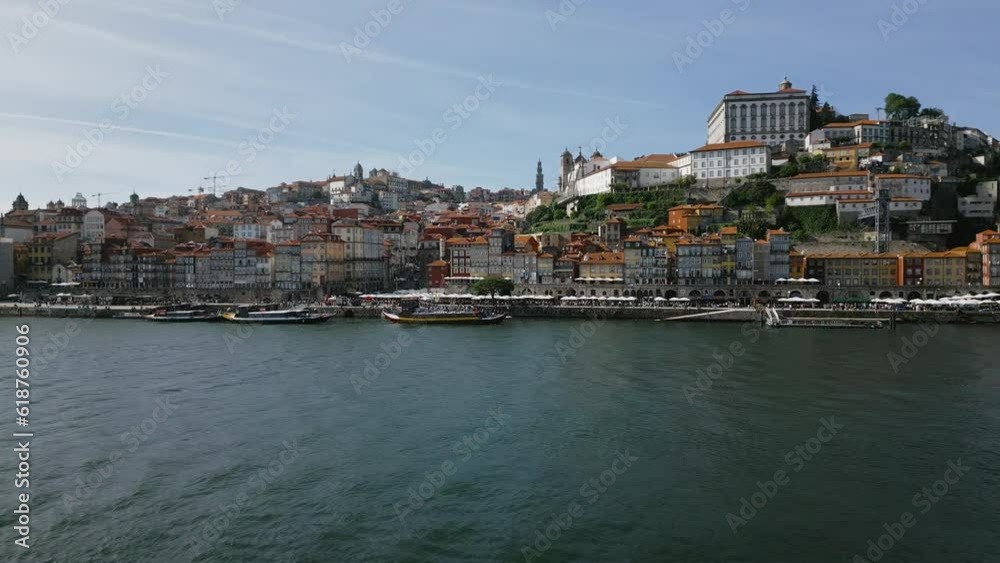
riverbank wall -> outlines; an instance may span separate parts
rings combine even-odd
[[[761,311],[745,308],[722,309],[630,307],[547,306],[543,305],[513,304],[508,309],[513,319],[573,319],[637,320],[671,322],[704,322],[757,323],[764,322]],[[887,321],[894,317],[897,324],[967,324],[1000,325],[1000,312],[914,311],[797,309],[779,311],[784,318],[876,319]],[[135,318],[146,310],[127,306],[105,307],[44,306],[40,307],[1,304],[0,317],[100,318],[104,319]],[[337,318],[376,319],[381,318],[381,308],[368,306],[346,307],[320,307],[320,310]]]

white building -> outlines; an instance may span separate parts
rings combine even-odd
[[[868,171],[838,171],[806,174],[801,174],[790,179],[788,183],[789,187],[785,197],[787,205],[791,207],[800,207],[834,205],[839,201],[872,199],[874,194],[871,177]]]
[[[560,185],[563,193],[569,193],[578,196],[592,195],[611,192],[616,185],[628,190],[643,190],[668,184],[680,178],[681,172],[675,163],[680,157],[673,154],[653,154],[626,161],[616,157],[608,159],[596,151],[589,159],[584,158],[581,153],[574,162],[568,150],[562,154]]]
[[[355,177],[350,175],[331,178],[328,185],[328,189],[331,199],[331,205],[342,201],[344,195],[352,193],[351,192],[350,188],[358,182]]]
[[[963,127],[955,129],[956,145],[957,150],[966,150],[973,151],[983,149],[994,149],[997,143],[994,138],[977,128]]]
[[[958,201],[959,212],[962,217],[969,218],[985,219],[990,220],[995,216],[997,204],[998,192],[998,181],[992,181],[977,184],[976,195],[972,196],[960,197]]]
[[[931,198],[931,181],[929,177],[905,174],[883,174],[875,176],[875,186],[876,190],[886,189],[890,191],[892,198],[910,198],[922,201],[929,201]]]
[[[864,200],[842,200],[837,202],[837,209],[838,221],[844,225],[855,223],[860,219],[874,217],[877,212],[877,203],[872,197]],[[918,217],[922,209],[923,202],[912,198],[892,198],[889,203],[889,213],[890,217],[904,216],[909,217]]]
[[[729,93],[720,102],[712,113],[708,121],[708,144],[719,144],[738,141],[760,141],[773,146],[789,140],[804,141],[809,131],[809,120],[812,113],[811,96],[804,90],[793,88],[791,82],[786,77],[776,92],[764,93],[750,93],[740,90]]]
[[[755,174],[770,172],[771,156],[770,146],[758,141],[738,141],[728,143],[708,144],[691,152],[690,165],[678,170],[678,176],[694,176],[699,182],[710,183],[722,183]]]
[[[105,237],[106,223],[106,217],[103,211],[94,209],[88,212],[84,215],[84,219],[81,236],[83,241],[88,242],[103,242]]]
[[[377,194],[379,204],[382,209],[388,211],[398,211],[400,208],[400,192],[397,191],[381,190],[376,192]]]
[[[252,216],[248,216],[233,224],[233,237],[236,239],[252,239],[256,240],[265,238],[263,233],[261,224],[258,218]]]
[[[873,192],[866,190],[836,190],[827,192],[811,192],[789,193],[786,196],[786,204],[790,207],[807,207],[836,205],[841,202],[860,201],[873,201]]]
[[[840,144],[847,144],[858,145],[868,143],[888,143],[890,136],[888,122],[867,119],[845,123],[832,123],[809,133],[805,140],[805,149],[810,152]]]

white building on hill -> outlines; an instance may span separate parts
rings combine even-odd
[[[740,141],[758,141],[773,145],[777,145],[787,141],[804,141],[809,131],[809,122],[812,111],[810,94],[803,90],[794,88],[786,76],[776,92],[760,93],[753,93],[737,90],[726,95],[718,104],[708,120],[707,144],[717,144]]]

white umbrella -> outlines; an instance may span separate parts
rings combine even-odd
[[[814,278],[810,278],[806,280],[807,283],[811,283],[816,284],[821,283],[819,279]]]
[[[667,301],[667,299],[663,297],[657,297],[653,300],[656,302],[663,302]]]

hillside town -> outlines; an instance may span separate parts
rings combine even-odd
[[[739,90],[723,95],[708,118],[705,142],[685,152],[655,152],[629,159],[603,156],[604,145],[562,151],[553,190],[548,191],[542,159],[535,164],[535,188],[474,189],[406,178],[390,170],[356,164],[350,175],[287,182],[267,188],[200,189],[169,197],[145,197],[134,191],[126,203],[102,202],[103,192],[39,205],[20,193],[0,221],[0,283],[6,292],[64,286],[104,294],[172,296],[181,299],[308,301],[334,296],[422,289],[452,293],[468,292],[471,284],[492,277],[512,280],[517,294],[663,297],[700,288],[698,296],[734,297],[733,288],[807,282],[829,287],[916,288],[1000,287],[1000,237],[997,214],[1000,141],[973,126],[958,126],[939,108],[923,108],[916,99],[892,93],[874,118],[869,114],[843,114],[785,78],[776,90],[755,93]]]

